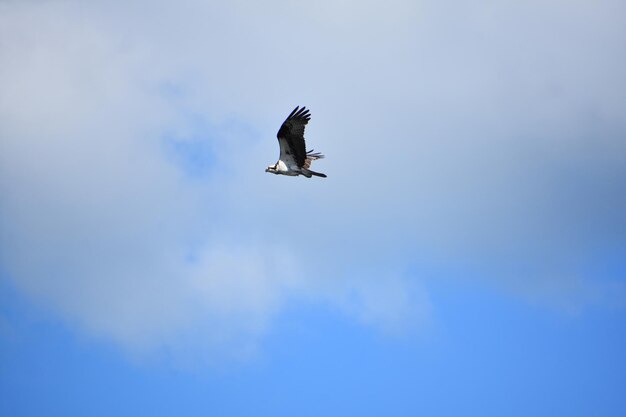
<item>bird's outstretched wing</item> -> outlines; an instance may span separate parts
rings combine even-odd
[[[309,111],[304,106],[300,109],[298,105],[291,113],[283,123],[277,134],[280,147],[280,159],[286,162],[292,159],[296,163],[298,167],[302,167],[305,163],[306,157],[306,146],[304,136],[305,127],[310,119]]]

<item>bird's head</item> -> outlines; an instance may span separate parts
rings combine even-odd
[[[265,172],[273,173],[277,175],[278,173],[278,161],[276,164],[269,166],[266,168]]]

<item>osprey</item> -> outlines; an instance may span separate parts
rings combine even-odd
[[[300,110],[298,105],[291,113],[283,123],[277,134],[280,148],[280,153],[279,160],[273,165],[266,168],[265,172],[283,175],[294,176],[303,175],[310,179],[313,175],[326,178],[325,174],[310,170],[311,163],[315,160],[325,157],[319,153],[313,153],[313,150],[306,151],[304,133],[305,127],[310,119],[309,111],[303,106]]]

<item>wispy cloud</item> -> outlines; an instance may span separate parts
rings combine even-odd
[[[125,6],[110,2],[85,4],[69,1],[0,4],[0,192],[0,260],[16,287],[94,333],[104,335],[135,351],[200,343],[203,347],[242,342],[242,335],[260,335],[281,306],[292,297],[324,299],[359,319],[392,331],[427,320],[432,310],[420,278],[405,272],[425,257],[447,265],[465,265],[473,277],[535,300],[572,307],[603,300],[600,294],[622,277],[599,278],[605,252],[624,254],[626,242],[626,126],[624,122],[626,62],[622,50],[624,8],[619,2],[494,4],[487,2],[477,5],[395,2],[383,11],[374,3],[355,10],[328,2],[302,9],[278,1],[253,11],[242,3],[218,6],[200,3]],[[313,120],[306,133],[311,145],[329,156],[323,162],[326,182],[265,176],[262,169],[276,158],[275,132],[283,116],[297,103],[312,107]]]

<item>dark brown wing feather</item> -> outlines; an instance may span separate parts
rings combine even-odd
[[[304,136],[305,127],[310,119],[309,111],[303,106],[300,110],[298,105],[291,113],[283,123],[277,134],[277,136],[281,145],[281,158],[284,154],[288,156],[290,155],[294,158],[299,168],[304,166],[306,159],[306,146]],[[289,149],[283,149],[283,141],[287,144]]]

